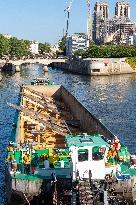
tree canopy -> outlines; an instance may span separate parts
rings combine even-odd
[[[116,45],[102,45],[104,46],[91,45],[87,50],[82,53],[82,57],[85,58],[113,58],[130,57],[135,57],[136,55],[136,46],[119,45],[115,46]],[[81,53],[81,51],[79,51],[79,56]],[[76,53],[77,56],[78,52],[78,50]]]
[[[65,56],[66,52],[66,36],[63,36],[61,40],[59,42],[59,48],[61,52],[62,50],[61,54],[62,52]]]
[[[9,39],[10,49],[10,54],[11,58],[16,57],[16,58],[20,58],[24,56],[26,56],[30,53],[29,49],[30,45],[30,42],[26,40],[18,40],[18,39],[14,37]]]
[[[29,53],[30,42],[27,40],[18,40],[18,39],[14,37],[10,38],[4,37],[4,35],[0,34],[0,58],[5,57],[5,58],[7,57],[13,59],[11,58],[17,57],[15,58],[20,58],[29,54],[30,52]]]
[[[50,44],[45,42],[43,45],[43,43],[39,43],[39,53],[42,54],[49,53],[51,51],[51,47]]]
[[[12,59],[16,58],[18,59],[31,54],[30,51],[30,46],[31,42],[28,40],[24,40],[22,39],[20,40],[15,37],[8,38],[1,34],[0,35],[0,58],[7,58]],[[39,43],[39,52],[40,54],[49,53],[51,51],[51,47],[50,44],[46,43],[42,44],[43,43]]]

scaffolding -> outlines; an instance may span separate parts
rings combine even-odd
[[[127,44],[127,40],[129,35],[134,33],[135,31],[135,27],[134,23],[132,23],[126,12],[126,16],[114,16],[113,18],[109,18],[108,13],[108,4],[105,2],[101,1],[96,3],[94,9],[93,28],[93,40],[98,44],[102,44],[112,42],[115,44]],[[128,6],[129,6],[128,2],[127,5]],[[116,6],[115,9],[117,6],[116,4]]]

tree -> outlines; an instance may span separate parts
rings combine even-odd
[[[15,58],[14,57],[18,58],[22,58],[23,56],[27,56],[29,53],[30,42],[27,40],[18,40],[17,38],[13,37],[12,38],[11,37],[9,41],[10,45],[10,52],[11,58]]]
[[[10,48],[9,39],[8,39],[1,34],[0,35],[0,57],[7,56],[9,55]]]
[[[85,54],[85,50],[83,49],[78,49],[80,50],[76,50],[74,53],[74,56],[81,56],[81,57]]]
[[[59,48],[65,56],[66,52],[66,36],[63,36],[61,40],[59,42]]]
[[[119,46],[111,45],[102,45],[104,46],[91,45],[85,52],[84,54],[83,52],[83,57],[86,58],[114,58],[131,57],[135,57],[136,55],[136,47],[134,46],[118,45]]]
[[[43,45],[43,43],[39,43],[39,53],[42,54],[49,53],[51,51],[51,47],[50,44],[45,42]]]

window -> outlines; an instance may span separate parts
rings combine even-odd
[[[79,162],[88,161],[88,149],[79,149],[78,152],[78,160]]]
[[[94,69],[91,71],[96,72],[100,72],[100,69]]]
[[[95,146],[97,147],[93,147],[92,152],[92,158],[94,161],[101,160],[105,157],[104,156],[106,149],[105,147],[101,147]]]

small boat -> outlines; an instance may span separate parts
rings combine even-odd
[[[21,87],[21,100],[20,105],[9,104],[12,108],[19,110],[18,122],[16,130],[16,142],[8,145],[7,163],[12,179],[12,188],[15,193],[22,193],[28,198],[32,198],[44,192],[44,196],[50,199],[56,196],[56,191],[52,190],[58,190],[59,194],[59,200],[62,200],[65,190],[73,191],[73,183],[81,179],[104,180],[107,175],[113,175],[116,177],[117,173],[131,178],[131,172],[136,177],[136,172],[135,167],[131,167],[131,157],[126,147],[122,145],[117,136],[115,136],[93,115],[65,88],[59,85],[44,85],[40,83],[36,83],[36,85],[33,84]],[[118,175],[116,179],[121,179]],[[35,82],[42,82],[40,80]]]
[[[33,79],[31,82],[31,85],[48,85],[50,81],[48,80],[50,79],[42,78],[35,78],[37,79]]]

